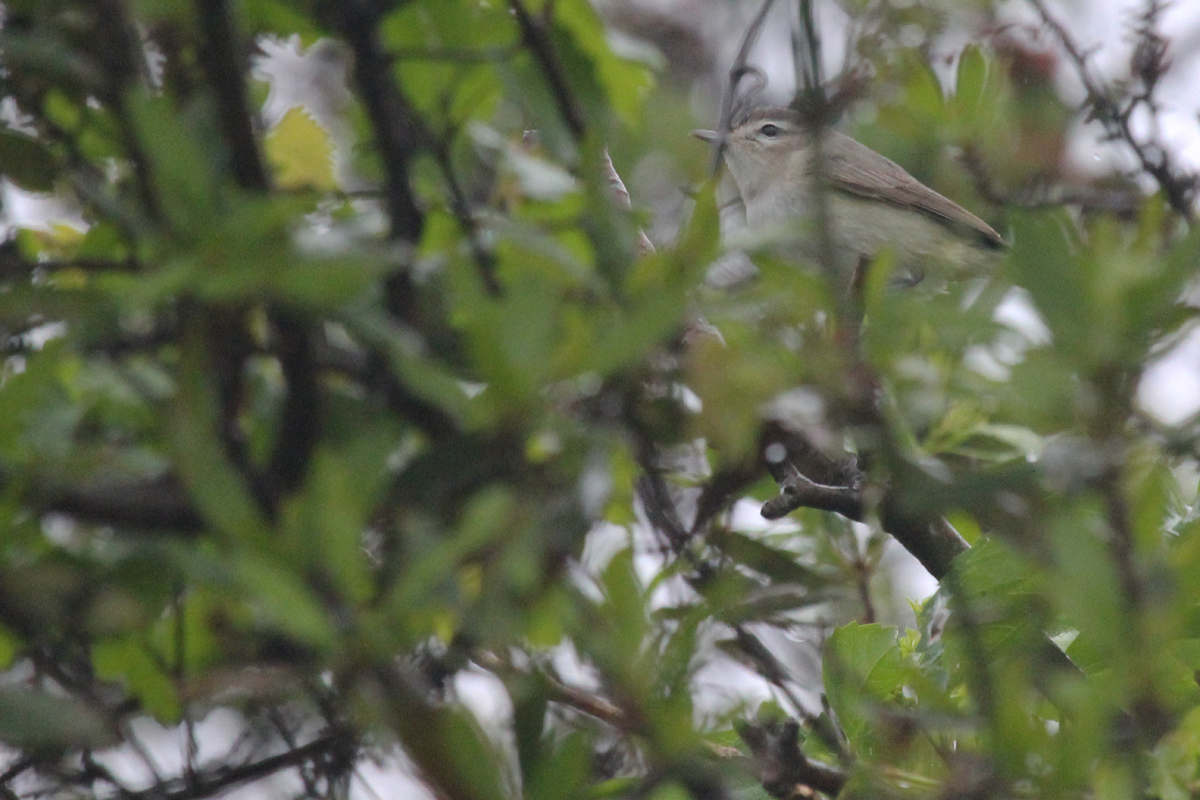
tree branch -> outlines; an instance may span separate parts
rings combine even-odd
[[[811,508],[837,513],[854,521],[865,522],[870,510],[863,491],[862,477],[852,457],[840,463],[834,461],[800,435],[775,423],[765,428],[762,451],[766,465],[780,487],[780,495],[764,504],[760,513],[767,519],[778,519],[800,508]],[[885,492],[876,510],[883,528],[920,561],[930,574],[939,580],[947,574],[955,557],[970,547],[947,521],[941,518],[923,519],[906,512],[891,492]]]
[[[839,769],[808,759],[799,747],[799,725],[792,719],[778,725],[758,725],[744,724],[737,727],[738,733],[754,755],[762,785],[771,796],[783,800],[793,800],[798,797],[811,796],[811,791],[815,790],[831,796],[839,795],[849,777]],[[798,791],[796,787],[806,787],[809,791]]]
[[[391,60],[378,39],[378,26],[382,5],[365,0],[325,0],[321,6],[333,27],[347,42],[354,54],[354,77],[374,133],[386,176],[384,195],[393,238],[410,243],[419,242],[425,219],[417,205],[410,186],[411,161],[416,153],[423,149],[428,138],[416,114],[398,88],[392,75]]]
[[[239,56],[239,38],[226,0],[196,0],[198,23],[200,34],[200,62],[214,95],[220,128],[230,157],[230,167],[238,184],[248,190],[265,191],[269,185],[269,179],[261,158],[248,111],[245,83],[245,66]]]
[[[278,311],[271,316],[279,339],[279,361],[286,384],[286,396],[270,464],[270,473],[275,489],[288,492],[297,489],[304,477],[319,435],[322,406],[316,355],[309,328],[299,316],[289,312]]]
[[[1048,28],[1052,31],[1075,68],[1087,94],[1085,105],[1090,108],[1090,116],[1102,123],[1112,139],[1123,141],[1131,149],[1143,171],[1155,179],[1173,210],[1190,224],[1196,219],[1193,205],[1200,176],[1193,173],[1178,173],[1166,149],[1157,143],[1139,141],[1133,130],[1132,117],[1139,106],[1145,105],[1153,115],[1158,110],[1152,95],[1168,64],[1165,55],[1166,43],[1154,30],[1160,5],[1152,2],[1139,25],[1134,61],[1135,78],[1142,82],[1143,92],[1128,97],[1124,102],[1114,99],[1111,89],[1094,76],[1088,64],[1088,57],[1079,47],[1070,33],[1049,11],[1043,0],[1028,0]]]
[[[479,229],[479,225],[469,206],[466,195],[454,171],[451,157],[447,143],[441,141],[435,149],[435,154],[448,188],[450,197],[450,207],[468,243],[479,274],[486,290],[490,296],[496,297],[500,295],[502,290],[496,276],[496,260],[494,254],[484,245]]]
[[[789,462],[787,466],[789,474],[780,484],[780,495],[764,504],[760,512],[764,518],[771,520],[779,519],[797,509],[805,507],[835,512],[859,522],[864,518],[865,507],[862,490],[848,487],[819,484],[808,479]]]
[[[95,4],[98,23],[98,33],[104,44],[100,51],[110,83],[107,100],[112,106],[120,137],[133,168],[133,176],[146,213],[153,221],[162,222],[161,199],[154,184],[150,162],[139,140],[126,103],[125,90],[130,86],[146,81],[148,74],[145,52],[136,27],[128,15],[124,0],[98,0]]]
[[[40,513],[62,513],[88,523],[131,529],[162,529],[188,533],[200,532],[205,526],[204,519],[192,505],[186,493],[172,478],[147,482],[74,485],[36,479],[22,489],[26,501]]]
[[[158,784],[140,792],[130,792],[130,800],[198,800],[215,796],[236,786],[265,778],[275,773],[337,754],[355,746],[344,734],[330,734],[280,754],[231,768],[212,769],[207,775],[202,773],[190,781],[180,778]]]

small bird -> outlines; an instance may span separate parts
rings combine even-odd
[[[821,138],[832,242],[840,274],[853,275],[863,260],[890,251],[895,259],[895,277],[902,283],[915,284],[928,274],[941,279],[979,273],[991,265],[1006,245],[1002,236],[980,218],[917,180],[896,163],[843,134],[828,129]],[[747,226],[757,235],[796,248],[795,254],[811,260],[819,256],[811,227],[814,222],[814,163],[810,130],[796,111],[785,108],[765,108],[753,112],[726,136],[722,153],[744,204]],[[701,130],[692,135],[713,144],[721,140],[717,132]]]

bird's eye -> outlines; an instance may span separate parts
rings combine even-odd
[[[775,124],[764,124],[759,130],[760,134],[767,138],[774,138],[779,135],[780,129]]]

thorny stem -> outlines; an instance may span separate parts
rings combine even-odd
[[[1152,1],[1143,17],[1143,23],[1139,30],[1141,58],[1134,58],[1144,91],[1131,97],[1124,104],[1114,99],[1111,89],[1094,76],[1088,64],[1088,56],[1079,47],[1065,27],[1050,13],[1043,0],[1028,0],[1048,28],[1052,31],[1075,68],[1087,93],[1086,105],[1090,106],[1092,115],[1105,126],[1111,138],[1121,140],[1130,147],[1144,172],[1153,177],[1164,193],[1172,209],[1190,224],[1195,218],[1193,203],[1197,186],[1197,175],[1177,172],[1165,148],[1156,143],[1140,141],[1132,129],[1132,116],[1139,106],[1145,105],[1153,114],[1156,109],[1153,92],[1167,65],[1164,55],[1165,47],[1153,29],[1161,5]]]

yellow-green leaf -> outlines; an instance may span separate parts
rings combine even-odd
[[[295,189],[308,188],[329,191],[338,187],[333,172],[333,144],[327,131],[300,106],[291,108],[269,134],[265,142],[266,154],[274,169],[275,181],[282,188]]]

